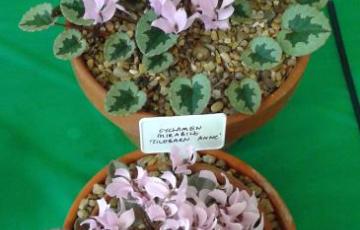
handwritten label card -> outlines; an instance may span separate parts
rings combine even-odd
[[[225,142],[226,116],[225,114],[209,114],[205,115],[195,115],[183,116],[163,117],[147,118],[141,119],[139,124],[140,132],[140,138],[141,150],[145,153],[156,153],[169,152],[172,146],[176,145],[180,147],[192,145],[197,150],[202,150],[219,149],[223,147]]]

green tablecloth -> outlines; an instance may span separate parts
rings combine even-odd
[[[47,229],[60,226],[75,196],[87,180],[110,160],[135,149],[119,130],[97,112],[87,100],[76,83],[69,63],[56,60],[51,53],[54,38],[61,28],[45,32],[27,34],[18,30],[17,25],[22,13],[39,0],[1,1],[0,28],[0,65],[1,69],[0,100],[0,222],[4,229]],[[305,75],[295,95],[285,109],[273,120],[265,126],[233,145],[228,151],[249,163],[269,179],[280,193],[290,208],[299,229],[360,229],[360,204],[358,200],[360,185],[360,137],[342,74],[333,37],[324,48],[314,54]],[[358,28],[360,5],[358,0],[336,1],[345,40],[358,89],[360,91],[360,34]]]

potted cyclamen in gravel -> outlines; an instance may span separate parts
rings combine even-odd
[[[330,35],[331,30],[327,17],[319,10],[326,5],[327,0],[162,0],[60,0],[60,6],[54,7],[47,3],[36,6],[26,13],[20,23],[20,28],[26,31],[40,31],[56,24],[59,17],[64,16],[70,26],[55,39],[54,52],[56,57],[67,60],[72,59],[79,81],[87,95],[97,108],[133,138],[138,139],[138,122],[140,118],[162,115],[166,116],[223,112],[228,115],[227,140],[232,141],[266,122],[282,107],[292,93],[306,66],[309,54],[322,46]]]
[[[101,171],[86,185],[73,204],[65,221],[64,229],[68,230],[75,229],[156,229],[182,230],[243,229],[282,229],[291,230],[296,228],[292,219],[287,209],[276,192],[266,180],[253,169],[237,159],[222,151],[210,151],[197,154],[192,148],[179,149],[175,147],[169,154],[143,155],[140,151],[126,155],[120,161],[113,161],[109,166]]]

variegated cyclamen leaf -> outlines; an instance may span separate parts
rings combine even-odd
[[[216,188],[216,184],[211,180],[203,177],[200,177],[198,173],[197,174],[191,175],[188,180],[188,185],[191,186],[195,187],[198,191],[205,189],[207,189],[211,191],[215,189]]]
[[[107,61],[111,62],[115,62],[128,59],[133,53],[135,49],[135,44],[126,33],[122,32],[117,32],[109,37],[106,41],[104,47],[104,56]]]
[[[328,0],[296,0],[296,2],[298,2],[300,4],[308,4],[317,8],[320,9],[324,7],[325,7],[328,2]]]
[[[249,43],[249,47],[242,53],[241,59],[247,67],[257,70],[265,70],[270,69],[280,64],[282,57],[282,50],[279,44],[273,39],[269,37],[256,37]]]
[[[88,26],[92,25],[94,23],[92,20],[84,19],[83,17],[85,13],[85,7],[83,1],[84,0],[61,0],[60,5],[61,11],[64,17],[70,22],[77,25]]]
[[[157,55],[152,57],[144,56],[143,61],[144,67],[145,65],[146,70],[152,73],[159,73],[165,70],[170,67],[174,60],[172,54],[168,52]]]
[[[234,11],[234,12],[232,16],[231,15],[231,19],[236,21],[239,22],[251,17],[252,11],[252,9],[249,1],[247,0],[235,0],[234,5],[233,3]]]
[[[135,36],[137,45],[140,50],[144,55],[149,56],[153,56],[158,55],[166,51],[176,44],[178,36],[174,34],[167,34],[163,32],[163,31],[156,27],[152,27],[151,24],[157,17],[154,11],[150,10],[144,14],[139,20],[136,27],[136,31]]]
[[[175,113],[179,115],[200,114],[203,112],[208,103],[210,99],[211,91],[211,84],[207,76],[203,74],[198,74],[189,79],[184,77],[180,77],[176,79],[171,83],[169,91],[169,98],[170,104]]]
[[[289,7],[284,13],[282,17],[282,22],[281,26],[282,28],[277,37],[278,42],[286,53],[293,56],[302,56],[307,55],[313,52],[325,44],[331,33],[331,27],[328,20],[324,14],[315,8],[308,5],[301,5],[297,4]]]
[[[47,3],[43,3],[32,8],[24,14],[19,24],[19,28],[27,32],[32,32],[44,30],[55,24],[57,17],[53,17],[53,10],[54,10],[51,4]]]
[[[105,103],[105,107],[106,111],[113,115],[117,115],[124,116],[129,115],[138,111],[145,105],[146,101],[146,94],[142,91],[139,90],[137,86],[133,82],[129,81],[122,81],[124,82],[119,82],[113,85],[108,92],[106,96]]]
[[[73,29],[70,29],[65,31],[58,35],[58,36],[55,40],[53,49],[54,53],[54,54],[57,58],[65,60],[69,60],[79,56],[88,48],[87,43],[85,39],[83,38],[81,33],[77,30]]]
[[[225,93],[234,109],[241,113],[249,115],[254,114],[260,108],[262,97],[262,93],[257,81],[250,78],[245,78],[239,82],[237,81],[232,82],[228,88],[226,89]]]

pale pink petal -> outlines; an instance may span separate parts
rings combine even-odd
[[[259,225],[258,223],[258,226],[254,227],[254,225],[252,226],[253,230],[263,230],[264,228],[264,218],[262,215],[261,218]]]
[[[103,216],[105,213],[105,212],[109,207],[109,205],[107,203],[104,198],[97,200],[97,202],[99,210],[99,216]]]
[[[166,33],[174,33],[176,32],[174,27],[173,25],[169,23],[169,21],[163,18],[159,18],[155,20],[154,20],[151,25],[160,29]]]
[[[168,20],[170,24],[175,25],[174,15],[176,14],[176,7],[172,1],[165,1],[162,7],[161,12],[161,16],[162,16]]]
[[[101,10],[101,13],[103,20],[102,22],[106,22],[110,20],[115,14],[117,7],[117,3],[112,0],[107,0],[105,7]]]
[[[165,182],[158,178],[154,177],[150,178],[148,183],[145,185],[145,189],[149,196],[153,199],[157,197],[161,199],[163,199],[168,196],[170,192],[169,188]]]
[[[159,15],[161,14],[162,2],[161,0],[150,0],[150,5],[156,14]]]
[[[171,185],[171,188],[175,188],[176,186],[177,180],[173,173],[169,172],[171,171],[166,171],[166,173],[165,171],[161,177],[163,179]]]
[[[166,217],[166,214],[163,208],[160,206],[156,204],[154,204],[146,208],[146,212],[151,221],[164,221]]]
[[[197,219],[198,223],[196,223],[200,226],[204,225],[206,221],[208,216],[207,217],[207,212],[202,208],[198,206],[195,206],[194,209],[195,209],[195,213],[196,217],[195,219]]]
[[[178,210],[178,206],[172,203],[166,203],[165,205],[164,203],[164,208],[167,216],[171,217],[176,214]]]
[[[234,12],[234,7],[230,6],[232,7],[227,7],[223,9],[220,9],[218,12],[218,20],[224,20],[230,18]]]
[[[177,10],[175,14],[173,15],[175,23],[176,23],[178,27],[178,31],[177,32],[183,31],[185,29],[187,22],[187,14],[185,10],[186,9],[180,8],[182,9]]]
[[[122,213],[119,218],[118,222],[122,230],[123,229],[128,229],[135,221],[135,215],[133,209],[131,209]]]
[[[114,197],[123,198],[127,198],[129,194],[133,193],[133,189],[131,185],[124,179],[124,181],[114,181],[107,186],[106,188],[106,192],[109,196]],[[115,178],[113,179],[117,179],[119,178]]]
[[[128,169],[120,168],[118,169],[116,169],[115,172],[115,176],[118,176],[123,177],[130,180],[130,171],[129,173]]]
[[[245,212],[240,216],[242,217],[242,221],[245,226],[249,226],[249,227],[254,225],[260,217],[260,215],[257,211],[257,213],[251,212]]]
[[[199,177],[207,179],[213,182],[217,185],[218,185],[218,182],[216,177],[214,173],[208,170],[201,170],[199,173]]]
[[[87,224],[89,226],[89,230],[93,230],[97,229],[98,226],[96,221],[93,219],[88,219],[86,220],[81,222],[80,224],[81,226]]]
[[[210,191],[208,195],[216,200],[216,202],[224,206],[226,205],[227,197],[226,193],[223,191],[218,189],[214,189],[216,190]]]
[[[110,227],[111,226],[117,226],[118,224],[118,217],[116,213],[111,209],[107,209],[105,212],[105,214],[102,218],[102,220],[105,220],[107,225]]]
[[[228,214],[234,218],[235,218],[241,214],[245,209],[247,205],[248,204],[244,201],[245,202],[241,202],[233,204],[229,207],[227,209]]]
[[[234,188],[233,189],[233,185],[230,182],[226,175],[224,173],[220,174],[224,177],[225,181],[225,183],[223,187],[222,186],[222,190],[223,188],[228,196],[232,193]]]
[[[242,224],[238,223],[229,223],[226,225],[226,229],[229,230],[243,230],[244,228]]]
[[[224,8],[234,3],[235,0],[223,0],[221,7],[222,8]]]

